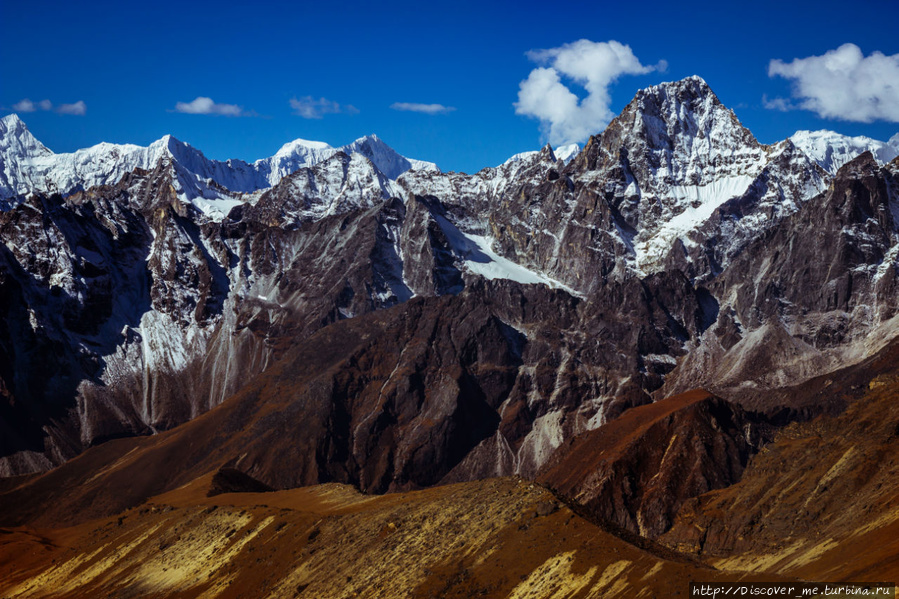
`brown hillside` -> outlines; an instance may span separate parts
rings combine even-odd
[[[539,479],[561,495],[584,507],[595,517],[649,538],[655,538],[668,529],[674,514],[684,501],[712,489],[728,486],[739,479],[750,455],[757,450],[761,434],[758,419],[737,406],[701,390],[696,390],[627,411],[619,418],[570,440],[561,447],[540,474]]]
[[[367,498],[347,486],[335,484],[261,494],[228,494],[206,497],[213,478],[210,474],[121,515],[62,530],[0,529],[0,596],[19,599],[48,596],[73,598],[118,597],[312,597],[410,597],[459,598],[482,597],[687,597],[689,581],[755,580],[759,578],[722,573],[688,560],[672,561],[633,546],[578,517],[543,488],[519,479],[499,479],[439,487],[416,492]]]

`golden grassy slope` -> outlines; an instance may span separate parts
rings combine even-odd
[[[746,575],[720,573],[698,562],[635,547],[580,518],[539,485],[516,479],[496,479],[382,496],[365,496],[346,486],[334,484],[261,494],[239,493],[205,497],[212,475],[208,475],[115,517],[89,522],[72,528],[40,531],[23,528],[2,530],[0,540],[0,596],[12,598],[51,597],[429,597],[652,597],[687,596],[689,580],[738,580]]]

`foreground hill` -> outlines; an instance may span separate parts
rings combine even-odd
[[[673,519],[673,527],[659,540],[676,549],[703,556],[706,562],[722,568],[757,572],[762,571],[815,580],[899,580],[899,400],[899,344],[895,343],[863,363],[816,379],[794,389],[797,395],[839,402],[830,413],[806,422],[796,422],[778,432],[774,440],[753,458],[738,483],[688,500]]]
[[[496,597],[634,597],[687,596],[689,581],[759,580],[745,574],[721,572],[649,543],[639,548],[579,517],[543,488],[519,479],[499,479],[446,486],[416,492],[368,498],[345,486],[334,484],[268,493],[237,493],[209,496],[211,474],[117,516],[62,530],[6,529],[0,537],[0,593],[9,598],[42,597],[51,588],[55,597],[139,596],[144,597]]]

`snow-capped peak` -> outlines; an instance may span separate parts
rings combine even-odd
[[[13,198],[26,191],[32,186],[32,175],[27,168],[23,168],[19,161],[32,161],[52,158],[53,153],[36,139],[30,132],[25,123],[14,113],[0,118],[0,206],[6,203],[1,200]]]
[[[399,175],[408,170],[422,170],[439,172],[438,167],[434,163],[406,158],[395,151],[378,137],[373,134],[358,139],[340,149],[348,154],[358,153],[370,159],[384,175],[391,179],[396,179]]]
[[[439,170],[433,163],[404,158],[374,134],[357,139],[352,143],[336,148],[326,143],[297,139],[282,146],[274,156],[257,161],[253,166],[267,179],[267,186],[273,186],[284,177],[300,168],[323,162],[339,152],[349,154],[360,153],[373,162],[377,168],[389,178],[394,179],[407,170]]]
[[[812,131],[802,130],[797,132],[790,138],[794,144],[829,173],[833,175],[845,164],[866,151],[870,151],[880,163],[888,163],[899,155],[899,134],[895,135],[887,143],[864,136],[851,137],[827,130]]]
[[[553,151],[557,161],[565,163],[569,161],[580,152],[580,146],[577,144],[570,144],[564,146],[556,147]]]
[[[696,144],[711,151],[727,152],[728,148],[759,145],[753,135],[741,124],[732,111],[726,108],[703,79],[695,75],[682,80],[658,84],[639,91],[632,102],[616,120],[645,141],[649,149],[656,150],[692,153],[692,146]]]
[[[324,142],[308,140],[298,138],[285,144],[276,152],[275,156],[284,156],[294,154],[300,149],[317,150],[329,150],[334,149],[330,145]]]
[[[15,152],[25,156],[43,156],[52,154],[52,152],[37,140],[30,132],[25,124],[17,114],[13,113],[0,118],[0,153]]]
[[[739,121],[734,113],[724,106],[702,78],[694,76],[679,81],[664,83],[641,90],[619,116],[612,121],[597,143],[592,142],[577,160],[579,168],[598,171],[594,176],[601,177],[603,173],[619,173],[616,194],[623,198],[618,208],[628,226],[637,233],[625,241],[633,248],[637,270],[646,273],[657,271],[678,238],[686,249],[694,245],[693,234],[713,218],[718,208],[734,198],[751,197],[760,205],[771,206],[770,213],[778,217],[795,209],[801,201],[823,188],[825,175],[802,152],[793,152],[793,145],[763,146]],[[765,225],[747,217],[741,225],[760,228]],[[735,248],[740,242],[732,235],[722,237]]]
[[[682,95],[687,94],[698,97],[704,97],[710,94],[714,96],[714,94],[707,82],[701,77],[695,74],[679,80],[659,83],[653,86],[649,86],[638,91],[636,96],[645,95],[676,94]]]
[[[343,147],[335,148],[326,143],[297,139],[282,146],[274,156],[251,163],[236,159],[221,161],[209,159],[200,151],[168,134],[146,147],[129,144],[102,143],[72,153],[54,154],[33,137],[19,117],[13,113],[0,120],[0,200],[13,199],[35,191],[67,194],[96,185],[116,183],[122,176],[136,168],[150,169],[163,157],[170,158],[176,173],[179,192],[185,201],[206,200],[201,209],[210,214],[208,203],[222,201],[234,203],[238,194],[255,192],[275,185],[283,178],[301,168],[317,164],[341,152],[365,156],[390,180],[409,169],[439,171],[434,163],[404,158],[375,135],[360,138]]]
[[[581,150],[579,144],[570,144],[554,148],[550,148],[554,161],[565,164]],[[540,154],[542,150],[532,150],[515,154],[503,162],[501,166],[506,165],[525,160]]]
[[[641,191],[664,194],[671,185],[707,185],[721,178],[747,174],[747,169],[757,171],[764,160],[764,149],[755,138],[719,100],[702,78],[694,76],[682,80],[659,84],[639,91],[629,105],[610,124],[601,137],[601,155],[617,164],[620,152],[626,149],[629,163],[634,165],[633,174]]]

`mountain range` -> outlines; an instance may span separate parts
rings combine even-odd
[[[360,138],[340,148],[334,148],[324,143],[298,139],[284,145],[273,156],[250,163],[235,159],[223,162],[208,159],[197,149],[168,135],[145,147],[128,144],[114,144],[104,143],[68,154],[55,154],[34,138],[18,115],[12,114],[0,120],[0,197],[8,203],[33,192],[59,193],[65,196],[94,186],[117,183],[123,176],[137,168],[150,169],[163,158],[173,164],[178,195],[184,201],[191,202],[213,219],[221,219],[230,207],[250,200],[242,196],[269,188],[297,169],[324,161],[338,153],[360,154],[371,160],[384,175],[392,179],[408,169],[438,170],[435,164],[402,157],[375,135]]]
[[[101,144],[72,154],[52,154],[14,114],[0,119],[0,527],[83,527],[66,558],[73,569],[89,562],[104,572],[104,550],[122,556],[154,530],[172,531],[212,515],[206,493],[220,505],[258,493],[251,516],[228,515],[228,526],[263,540],[271,515],[262,496],[280,492],[284,507],[333,518],[331,553],[354,537],[315,496],[347,484],[365,495],[391,493],[397,502],[433,502],[434,518],[451,508],[445,495],[483,492],[485,516],[477,524],[506,537],[505,544],[527,535],[526,523],[509,524],[499,492],[538,518],[567,519],[572,535],[604,534],[643,556],[609,564],[631,588],[719,575],[880,580],[896,574],[899,548],[883,541],[895,529],[896,461],[891,459],[899,313],[899,134],[887,142],[804,130],[777,144],[761,144],[699,76],[643,89],[605,129],[582,147],[544,148],[472,174],[441,171],[432,163],[403,158],[374,135],[340,148],[297,139],[263,161],[208,161],[198,150],[168,136],[146,147]],[[562,565],[562,550],[520,559],[538,561],[516,581],[463,556],[486,550],[446,545],[406,587],[414,596],[546,596],[580,584],[578,592],[610,592],[611,578]],[[278,591],[340,596],[350,587],[330,585],[312,572],[312,553],[289,557]],[[128,565],[103,578],[83,576],[71,596],[152,586],[159,594],[172,591]],[[48,563],[17,567],[4,572],[11,585],[0,594],[37,597]],[[399,522],[370,504],[379,542],[389,543]],[[248,559],[252,544],[220,538],[222,561]],[[118,519],[132,528],[101,548],[90,539]],[[841,548],[879,542],[877,558],[864,554],[836,565]],[[840,518],[839,505],[860,492],[866,509]],[[167,505],[188,520],[159,520],[147,506]],[[183,580],[178,588],[211,593],[210,583]],[[345,486],[338,505],[361,502]],[[287,518],[283,526],[316,527]]]

